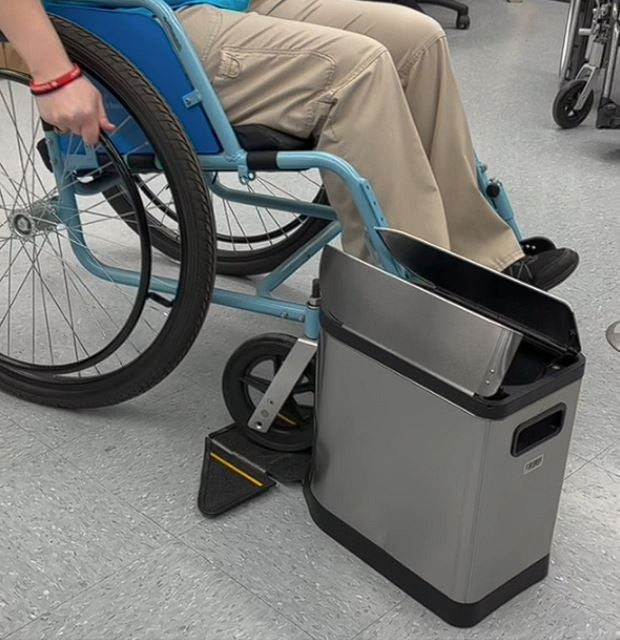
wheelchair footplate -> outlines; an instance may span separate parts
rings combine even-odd
[[[310,452],[281,452],[272,450],[250,441],[235,424],[208,435],[206,439],[205,450],[198,501],[198,507],[205,516],[214,517],[223,514],[235,507],[268,491],[280,482],[286,484],[300,482],[304,479],[311,457]]]

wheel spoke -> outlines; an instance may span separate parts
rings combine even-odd
[[[253,374],[247,374],[241,377],[241,381],[249,387],[259,391],[265,394],[269,388],[271,381]]]
[[[230,203],[225,200],[223,200],[224,207],[229,209],[236,223],[245,239],[247,245],[252,249],[252,245],[232,206]],[[232,237],[232,232],[231,235]]]
[[[0,328],[8,318],[7,326],[8,326],[10,332],[11,316],[11,311],[14,304],[25,285],[31,273],[34,268],[35,260],[34,256],[31,258],[27,250],[25,249],[26,243],[22,243],[22,247],[31,263],[31,265],[26,274],[23,278],[13,297],[12,294],[12,286],[11,273],[9,273],[9,292],[8,296],[9,302],[8,307],[0,320]]]
[[[232,242],[232,250],[236,252],[235,243],[235,237],[233,234],[229,216],[228,215],[228,211],[226,207],[226,201],[222,200],[223,205],[224,203],[224,209],[226,216],[226,221],[229,232],[229,236]]]
[[[31,272],[31,283],[32,287],[31,294],[31,299],[32,329],[31,342],[32,362],[36,361],[35,360],[36,328],[36,290],[35,271],[34,268]],[[36,238],[33,237],[33,255],[34,253],[33,266],[35,259],[38,265],[38,259],[36,243]]]
[[[300,201],[302,199],[283,188],[269,180],[261,176],[256,179],[266,187],[264,188],[268,188],[267,185],[296,201]],[[276,194],[270,190],[270,193],[275,196]]]
[[[9,265],[7,269],[9,278],[8,281],[8,300],[11,301],[12,291],[12,265],[16,259],[13,256],[13,236],[10,240],[9,253]],[[11,326],[10,305],[7,313],[9,313],[9,317],[7,325],[7,352],[10,357],[11,351]],[[23,245],[18,249],[17,255],[19,255],[23,249]],[[4,275],[0,278],[0,282],[4,279]]]
[[[10,99],[13,115],[11,115],[10,110],[3,92],[0,92],[0,94],[7,110],[7,112],[14,126],[18,149],[18,153],[22,172],[22,183],[26,174],[26,169],[24,165],[22,150],[22,144],[23,142],[16,122],[13,89],[12,83],[9,83],[9,89]],[[21,189],[21,182],[20,187]]]
[[[275,217],[269,208],[265,208],[266,211],[277,227],[279,229],[281,229],[285,236],[288,237],[288,234],[286,230],[286,225],[282,225]],[[263,184],[263,185],[272,196],[277,197],[279,196],[267,185],[272,184],[264,179],[260,177],[256,179]],[[283,192],[287,195],[294,199],[294,200],[299,201],[300,199],[285,191]]]
[[[266,224],[264,220],[259,207],[255,205],[255,209],[257,213],[266,235],[268,239],[270,245],[273,246],[273,241],[269,232]],[[248,184],[247,187],[250,192],[251,193],[255,194],[256,192],[250,184]]]
[[[290,397],[285,403],[280,413],[295,422],[296,426],[300,426],[304,422],[304,418],[299,409],[296,402]]]
[[[18,188],[15,187],[16,181],[13,180],[8,173],[4,164],[0,161],[0,170],[9,181],[15,192],[16,199],[20,199],[24,208],[28,208],[28,203],[24,200]],[[15,210],[15,206],[11,208],[11,212]]]
[[[274,378],[282,366],[284,361],[284,357],[278,354],[274,354],[270,359],[272,361],[273,367],[273,372]]]
[[[73,321],[68,318],[61,306],[45,281],[41,272],[39,272],[40,282],[48,293],[52,301],[70,330],[71,330],[74,344],[74,350],[77,358],[81,357],[77,353],[77,343],[88,358],[89,357],[89,353],[75,329]],[[42,244],[42,248],[47,243],[51,245],[48,238],[45,238]]]
[[[299,175],[309,182],[315,186],[321,189],[323,185],[319,182],[313,179],[309,176],[308,177],[307,172],[303,171],[299,171]]]
[[[49,245],[55,258],[62,263],[67,270],[72,276],[71,283],[84,302],[85,306],[93,316],[102,330],[103,336],[105,333],[99,319],[95,317],[91,309],[92,304],[85,299],[83,294],[72,279],[75,278],[92,299],[97,307],[99,307],[104,314],[113,325],[116,330],[120,332],[121,327],[101,302],[99,298],[85,282],[76,270],[67,262],[63,258],[55,249],[51,243]],[[136,352],[139,356],[141,352],[130,339],[126,341]]]
[[[10,243],[9,254],[9,264],[1,277],[0,275],[0,284],[8,274],[9,278],[9,289],[11,285],[11,270],[14,263],[21,253],[23,249],[23,243],[20,247],[15,255],[13,257],[13,242],[14,238],[11,236],[8,241]]]
[[[52,342],[52,333],[51,331],[44,287],[40,283],[40,290],[42,302],[42,306],[44,314],[46,327],[46,332],[48,340],[49,351],[50,355],[50,363],[54,366],[54,354]],[[36,269],[40,277],[42,277],[41,273],[42,273],[38,254],[36,257]],[[43,243],[45,245],[45,239]],[[33,362],[34,364],[34,357]]]
[[[32,165],[33,175],[33,181],[31,193],[31,198],[36,198],[36,192],[34,182],[35,175],[44,193],[46,188],[36,168],[34,152],[36,141],[36,135],[41,121],[39,119],[36,130],[32,122],[33,135],[30,148],[28,148],[19,130],[12,86],[10,85],[10,93],[11,107],[13,111],[13,115],[10,113],[4,94],[0,92],[8,114],[14,126],[18,143],[18,147],[22,169],[22,178],[19,184],[21,191],[22,185],[28,194],[28,168]],[[31,100],[31,119],[34,108],[34,100]],[[24,164],[22,152],[26,152],[26,160]]]
[[[307,382],[296,385],[293,391],[295,395],[314,392],[314,383],[311,381],[307,381]]]
[[[126,292],[126,288],[121,287],[114,279],[110,272],[101,263],[99,267],[105,278],[101,278],[113,285],[116,289],[126,301],[133,305],[133,302]],[[90,251],[90,248],[85,244],[71,238],[65,236],[61,236],[56,229],[56,234],[60,239],[60,237],[64,238],[76,246],[82,247]],[[155,333],[156,331],[149,321],[145,318],[143,318],[145,325]],[[118,246],[124,247],[124,245],[120,245]]]
[[[69,311],[69,318],[71,322],[71,326],[73,335],[74,349],[76,360],[79,359],[77,347],[76,333],[73,329],[74,323],[73,311],[71,303],[71,299],[68,286],[67,276],[67,272],[64,259],[63,253],[62,246],[59,235],[56,233],[56,237],[58,244],[59,252],[62,259],[61,265],[63,274],[63,278],[68,305]]]

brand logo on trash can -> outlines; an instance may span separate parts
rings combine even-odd
[[[539,468],[543,465],[544,461],[544,454],[542,454],[531,460],[524,465],[524,472],[523,470],[524,475],[528,474]]]

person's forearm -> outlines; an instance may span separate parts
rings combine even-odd
[[[60,76],[69,71],[72,65],[61,42],[43,8],[40,0],[0,0],[0,29],[5,35],[26,63],[35,82],[45,82]]]

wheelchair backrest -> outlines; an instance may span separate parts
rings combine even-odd
[[[46,8],[49,14],[63,18],[78,25],[94,34],[129,60],[150,82],[159,92],[179,119],[197,152],[202,155],[213,155],[221,152],[221,146],[200,103],[188,108],[183,99],[194,91],[185,73],[161,26],[150,14],[141,11],[82,6],[48,2]],[[127,124],[115,139],[121,153],[129,153],[139,145],[142,134],[137,125]],[[110,119],[117,124],[125,121],[127,117],[125,110],[109,92],[105,92],[105,101]]]

